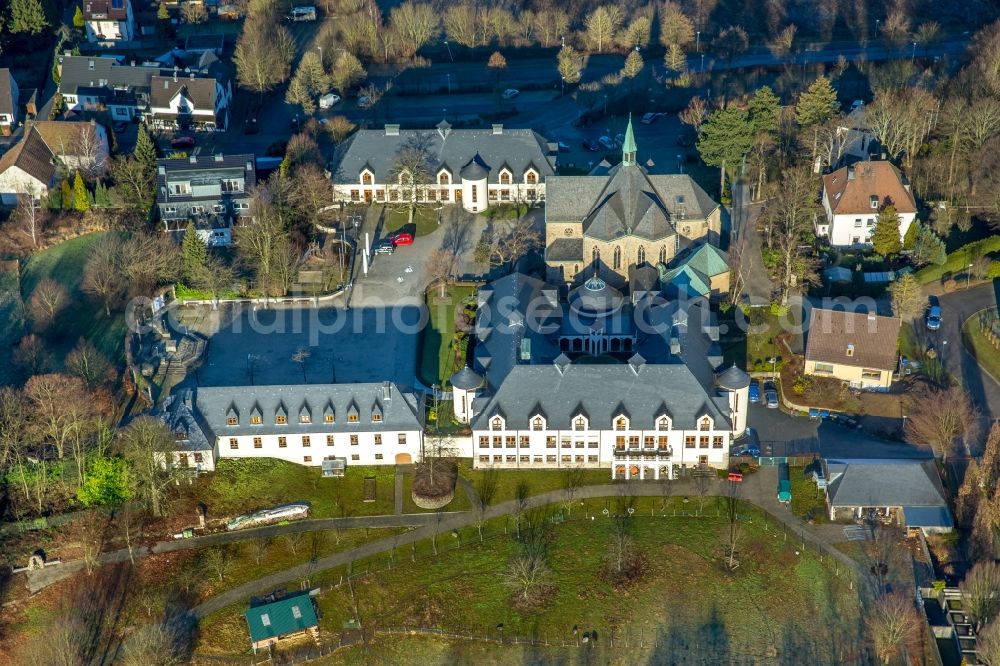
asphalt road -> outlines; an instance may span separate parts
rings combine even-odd
[[[932,343],[939,351],[942,364],[964,387],[988,420],[1000,418],[1000,385],[980,368],[974,357],[968,352],[962,342],[961,327],[967,319],[985,308],[996,307],[1000,301],[1000,278],[969,289],[941,295],[942,321],[941,328],[935,332],[928,331],[921,321],[915,322],[915,329],[921,338]]]

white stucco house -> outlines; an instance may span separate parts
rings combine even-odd
[[[548,142],[540,134],[528,129],[508,129],[497,123],[490,129],[452,129],[449,123],[442,121],[434,129],[406,130],[390,123],[382,130],[360,130],[345,141],[338,149],[333,161],[333,184],[335,200],[343,202],[385,203],[408,201],[415,188],[417,202],[431,204],[460,204],[470,212],[481,212],[498,203],[540,202],[545,200],[545,179],[555,173],[557,146]],[[414,188],[396,168],[398,156],[405,150],[416,150],[424,155],[424,169],[430,176]]]
[[[19,113],[20,100],[19,89],[15,79],[8,68],[0,68],[0,133],[5,136],[9,136],[17,126]]]
[[[888,161],[861,161],[824,175],[822,200],[825,216],[816,219],[816,235],[826,237],[832,247],[858,247],[869,245],[880,212],[887,204],[892,204],[898,213],[900,222],[899,229],[902,240],[916,216],[916,203],[909,183],[898,169]]]
[[[109,42],[132,41],[135,35],[135,22],[131,0],[83,0],[82,9],[85,22],[85,29],[88,42]]]

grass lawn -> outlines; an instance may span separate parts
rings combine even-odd
[[[197,484],[205,484],[195,493],[208,504],[210,512],[216,516],[233,516],[263,508],[300,501],[308,501],[312,506],[311,516],[316,518],[361,515],[377,515],[392,514],[394,509],[394,466],[348,466],[344,478],[322,478],[320,467],[310,467],[270,458],[254,459],[224,460],[219,462],[216,473],[198,478]],[[376,477],[376,502],[363,502],[363,483],[366,476]]]
[[[749,370],[769,371],[772,367],[768,361],[772,356],[781,357],[781,352],[774,343],[775,337],[782,332],[780,318],[765,308],[752,308],[748,316],[734,308],[725,322],[730,330],[721,340],[725,363],[734,363]]]
[[[475,287],[452,286],[447,289],[445,299],[440,299],[440,289],[432,289],[427,295],[427,305],[429,312],[429,324],[423,328],[420,334],[418,365],[418,375],[425,386],[442,385],[448,381],[455,370],[454,354],[452,343],[455,330],[455,315],[461,308],[462,300],[475,294]]]
[[[22,298],[27,302],[36,286],[45,278],[51,278],[63,286],[69,293],[72,311],[60,317],[64,324],[51,342],[59,358],[73,348],[81,337],[90,341],[115,363],[121,363],[124,355],[124,337],[126,329],[124,316],[118,312],[107,317],[100,305],[90,303],[80,289],[84,268],[92,247],[106,232],[100,232],[80,236],[33,255],[26,265],[22,275],[21,290]]]
[[[789,479],[791,483],[791,491],[792,495],[791,508],[793,514],[804,519],[811,519],[815,522],[828,522],[824,494],[805,472],[805,466],[789,466]]]
[[[438,212],[431,205],[417,205],[414,214],[415,236],[424,236],[432,233],[439,228],[438,221]],[[389,233],[394,233],[403,229],[408,224],[409,212],[407,208],[386,206],[384,210],[384,229]],[[405,231],[414,232],[410,229]]]
[[[915,276],[921,284],[925,284],[942,279],[945,275],[964,276],[968,266],[975,258],[1000,253],[1000,236],[992,236],[963,246],[949,253],[944,264],[927,266],[916,272]]]
[[[1000,352],[989,342],[981,328],[979,316],[972,316],[962,327],[963,342],[968,350],[976,359],[996,380],[1000,382]],[[997,313],[995,307],[992,311],[992,315],[995,321]]]
[[[20,338],[24,332],[23,319],[20,315],[22,303],[18,287],[18,280],[16,272],[0,272],[0,345],[5,349],[10,349]],[[13,367],[8,364],[1,364],[0,369],[0,386],[16,381],[16,374]]]
[[[564,489],[565,470],[525,470],[501,469],[497,475],[497,486],[492,503],[495,504],[515,498],[517,485],[523,480],[528,484],[529,496],[539,495],[546,492]],[[486,471],[481,469],[472,469],[472,462],[463,458],[459,463],[459,474],[470,481],[474,489],[478,489]],[[581,485],[590,485],[611,483],[609,469],[587,469],[582,472]]]

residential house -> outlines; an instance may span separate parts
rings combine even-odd
[[[182,72],[178,67],[166,68],[159,65],[126,65],[110,57],[64,56],[59,91],[65,102],[68,112],[79,113],[89,109],[107,109],[115,121],[145,120],[152,126],[168,130],[181,129],[224,131],[228,126],[228,111],[232,96],[230,83],[217,67],[210,72],[196,68]]]
[[[951,532],[954,525],[934,460],[922,459],[837,459],[823,460],[827,482],[825,492],[831,520],[845,519],[862,520],[872,518],[909,529],[918,529],[928,533]]]
[[[544,201],[546,197],[546,179],[554,174],[558,149],[538,133],[527,129],[510,129],[496,123],[491,130],[455,130],[444,120],[432,130],[405,130],[396,125],[386,125],[384,130],[359,130],[339,147],[333,163],[334,200],[346,202],[406,202],[414,191],[406,177],[395,169],[398,157],[405,148],[415,149],[426,155],[427,183],[416,183],[417,202],[431,204],[460,204],[468,211],[478,213],[495,204]]]
[[[325,460],[344,459],[348,465],[375,465],[408,464],[420,460],[423,441],[422,409],[413,393],[404,392],[392,382],[381,383],[210,387],[198,387],[193,401],[196,417],[204,424],[205,435],[213,445],[216,460],[231,458],[276,458],[300,464],[320,467]]]
[[[87,39],[91,42],[125,42],[132,41],[135,36],[135,19],[133,13],[131,0],[83,0],[82,7]]]
[[[602,167],[586,176],[557,176],[548,179],[545,213],[545,256],[549,282],[564,283],[583,282],[596,272],[602,279],[620,286],[627,282],[630,267],[669,263],[681,249],[695,242],[718,243],[721,229],[722,210],[689,175],[651,175],[637,161],[637,148],[630,120],[625,134],[622,163],[608,169]]]
[[[723,360],[718,344],[718,328],[707,306],[667,301],[649,296],[635,304],[596,275],[570,293],[566,302],[558,301],[559,288],[518,272],[495,281],[479,290],[474,363],[451,377],[456,419],[471,424],[475,467],[542,469],[577,467],[610,469],[612,478],[672,478],[685,470],[727,467],[730,442],[746,430],[749,377],[737,367],[719,370]]]
[[[805,374],[840,379],[855,388],[878,390],[888,390],[891,385],[898,358],[897,343],[901,322],[900,318],[892,316],[880,316],[873,312],[861,312],[813,307],[810,311],[806,333],[807,339],[805,353]]]
[[[902,239],[916,218],[916,203],[909,183],[895,166],[887,161],[863,161],[846,166],[824,176],[822,200],[826,218],[816,217],[816,232],[818,236],[826,237],[832,247],[857,247],[869,245],[880,213],[887,205],[892,204],[899,216],[899,232]]]
[[[172,451],[157,454],[161,464],[170,468],[192,471],[196,473],[215,471],[215,443],[206,436],[207,427],[199,418],[194,406],[194,390],[184,389],[165,400],[161,409],[154,413],[154,417],[159,419],[174,434],[174,442]]]
[[[18,125],[20,99],[18,86],[12,74],[8,68],[0,68],[0,132],[4,136],[9,136]]]
[[[318,622],[312,598],[307,590],[274,601],[253,606],[244,613],[248,626],[253,650],[264,649],[284,639],[305,635],[315,637],[319,634]]]
[[[109,151],[107,133],[103,126],[94,122],[34,121],[27,126],[22,139],[0,158],[0,201],[7,206],[16,204],[18,195],[30,195],[37,199],[44,197],[59,178],[80,169],[90,176],[100,173],[107,167]]]
[[[232,241],[232,229],[241,217],[249,215],[249,192],[256,184],[255,160],[252,154],[201,154],[183,158],[157,159],[156,204],[166,232],[184,232],[189,222],[194,221],[198,236],[207,244],[214,247],[229,246]]]

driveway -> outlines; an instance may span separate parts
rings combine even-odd
[[[997,306],[1000,301],[1000,278],[969,289],[941,295],[942,321],[940,330],[934,332],[928,331],[921,321],[915,322],[915,330],[921,339],[932,343],[940,352],[943,365],[969,393],[986,418],[990,420],[1000,418],[1000,384],[981,370],[977,362],[962,344],[961,327],[968,318],[983,309]]]
[[[741,259],[741,271],[745,282],[743,298],[753,305],[767,305],[771,300],[775,287],[763,265],[762,256],[762,246],[760,234],[756,228],[756,220],[763,210],[763,203],[752,203],[749,188],[739,182],[733,185],[734,204],[731,210],[732,230],[731,246],[738,249]]]

